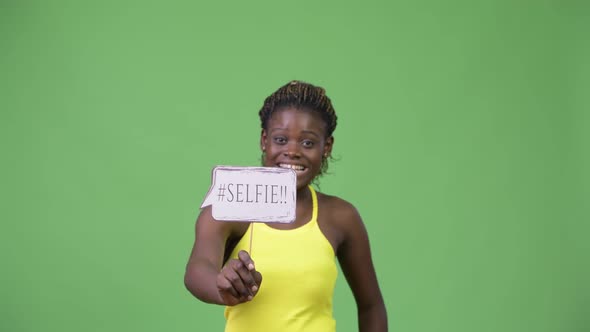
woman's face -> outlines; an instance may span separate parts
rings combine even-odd
[[[261,135],[261,148],[265,153],[263,162],[264,166],[288,168],[294,169],[297,175],[297,188],[300,189],[310,184],[320,171],[323,158],[331,153],[333,142],[333,137],[325,138],[325,124],[321,116],[311,111],[290,108],[286,108],[273,113]]]

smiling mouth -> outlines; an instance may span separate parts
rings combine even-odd
[[[306,170],[307,168],[301,165],[299,165],[280,163],[282,164],[278,164],[279,167],[282,168],[292,169],[298,172],[301,172]]]

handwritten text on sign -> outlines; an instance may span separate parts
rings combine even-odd
[[[294,170],[271,167],[244,167],[218,166],[213,170],[211,187],[201,207],[212,205],[213,219],[227,221],[272,222],[289,223],[295,221],[296,189],[296,175]]]

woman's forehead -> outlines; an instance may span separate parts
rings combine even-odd
[[[268,130],[279,129],[298,128],[302,130],[310,130],[323,133],[325,130],[326,125],[321,115],[316,112],[311,110],[292,108],[286,108],[273,112],[269,120],[268,126]]]

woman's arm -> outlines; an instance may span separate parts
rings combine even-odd
[[[387,331],[387,316],[385,307],[372,261],[368,236],[361,218],[356,209],[348,203],[344,202],[343,208],[337,209],[339,215],[337,217],[342,226],[344,238],[341,244],[338,248],[337,256],[346,279],[353,293],[357,305],[359,332],[375,332]]]
[[[248,224],[240,224],[215,221],[211,214],[211,207],[204,208],[196,221],[195,241],[186,269],[184,280],[186,288],[196,297],[205,302],[226,305],[233,305],[250,300],[256,294],[261,282],[262,276],[254,269],[254,263],[245,251],[239,252],[239,259],[231,259],[222,267],[226,242],[230,236],[235,236],[231,233],[245,233]]]

